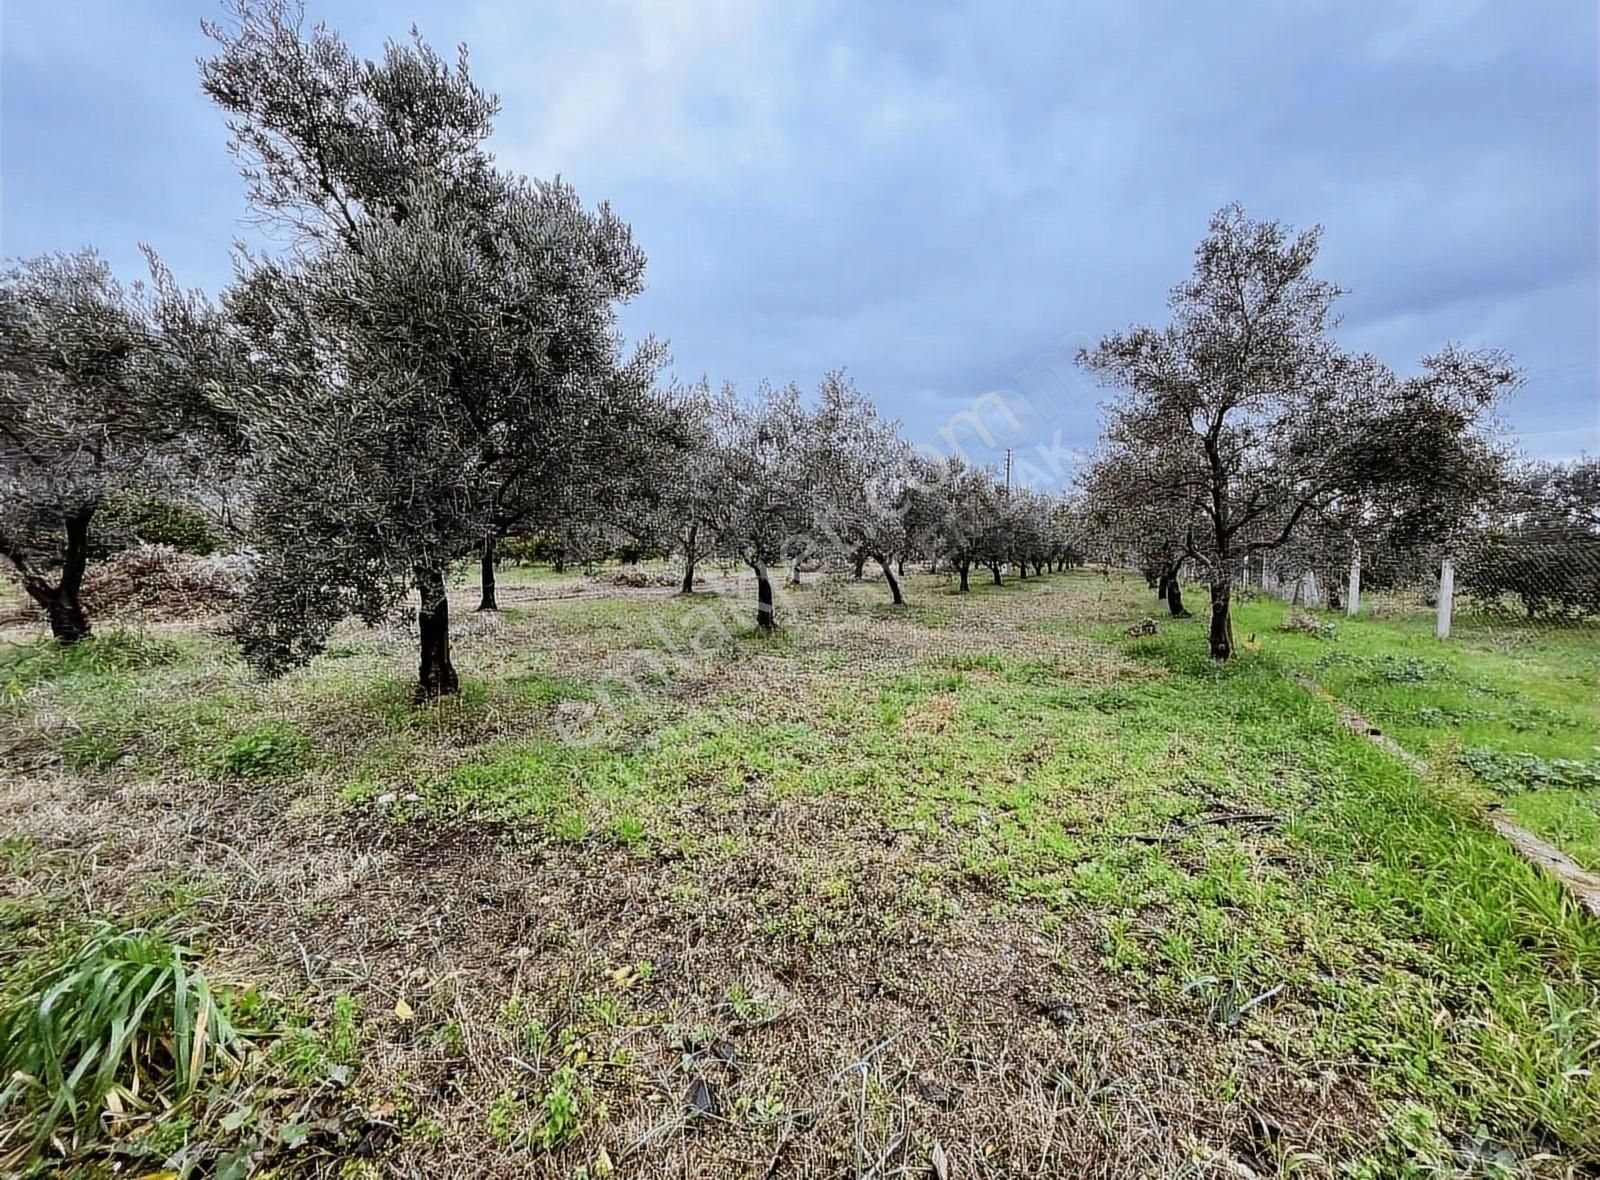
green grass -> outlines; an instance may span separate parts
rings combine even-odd
[[[889,827],[930,832],[968,876],[1057,914],[1092,913],[1102,926],[1104,962],[1174,1004],[1213,1012],[1220,1025],[1240,1023],[1307,1068],[1326,1058],[1367,1060],[1382,1094],[1421,1104],[1445,1125],[1479,1127],[1510,1141],[1534,1132],[1600,1157],[1600,1091],[1588,1072],[1599,1030],[1600,931],[1576,914],[1558,887],[1515,859],[1448,781],[1424,783],[1345,727],[1286,674],[1327,649],[1271,639],[1225,668],[1210,663],[1198,620],[1124,646],[1159,675],[1107,684],[1082,682],[1070,664],[1002,655],[956,658],[811,698],[806,721],[769,718],[746,698],[728,698],[626,750],[576,757],[536,746],[452,773],[446,793],[504,815],[520,806],[539,817],[571,816],[629,794],[651,828],[665,829],[681,796],[710,786],[710,807],[735,811],[754,782],[770,797],[823,797]],[[1420,681],[1403,630],[1390,653],[1378,628],[1356,628],[1363,663],[1314,662],[1350,700],[1381,715],[1472,695],[1508,704],[1500,729],[1486,717],[1479,740],[1543,709],[1575,729],[1582,723],[1564,686],[1517,699],[1495,690],[1495,676],[1513,661],[1504,652],[1424,650]],[[813,939],[849,917],[824,896],[797,903],[768,933]],[[1268,812],[1262,830],[1206,825],[1203,816],[1218,809]],[[1279,990],[1269,1012],[1239,1016],[1248,999]],[[1246,626],[1274,608],[1249,606]]]
[[[1458,615],[1449,641],[1436,638],[1432,612],[1389,605],[1383,617],[1328,615],[1338,632],[1328,640],[1279,630],[1288,608],[1273,599],[1259,598],[1240,605],[1235,629],[1270,639],[1270,647],[1288,666],[1310,676],[1407,748],[1442,769],[1452,767],[1494,793],[1520,823],[1557,844],[1585,866],[1600,870],[1600,638],[1594,627],[1529,623],[1505,617],[1470,613]],[[1503,773],[1520,765],[1533,773]]]
[[[113,682],[128,673],[171,664],[185,656],[185,645],[172,640],[152,637],[135,632],[114,631],[103,635],[95,635],[65,647],[46,637],[27,643],[0,645],[0,704],[17,700],[32,688],[61,681]]]
[[[799,971],[846,951],[862,962],[899,937],[934,941],[957,915],[987,912],[1015,938],[1054,946],[1067,979],[1082,956],[1153,1016],[1208,1033],[1185,1086],[1246,1108],[1256,1101],[1248,1062],[1265,1054],[1299,1084],[1338,1071],[1372,1100],[1340,1145],[1349,1176],[1457,1174],[1462,1143],[1591,1166],[1600,1161],[1600,927],[1504,845],[1481,816],[1491,799],[1592,864],[1600,850],[1592,764],[1600,667],[1594,629],[1519,630],[1465,617],[1448,644],[1418,612],[1334,622],[1331,635],[1284,632],[1282,602],[1239,604],[1240,657],[1222,667],[1206,658],[1203,619],[1167,622],[1148,639],[1122,634],[1150,606],[1141,588],[1080,573],[958,594],[921,575],[908,578],[911,607],[892,611],[872,584],[839,591],[831,615],[791,619],[776,641],[749,635],[747,602],[634,597],[546,602],[473,623],[457,644],[466,688],[459,699],[417,708],[408,701],[408,651],[353,631],[313,666],[271,686],[252,682],[222,648],[184,639],[156,658],[52,663],[14,690],[6,716],[29,750],[51,750],[88,782],[126,774],[165,784],[173,766],[204,780],[272,779],[310,823],[369,814],[422,835],[482,825],[508,829],[621,907],[649,903],[714,938],[726,919],[742,957]],[[517,1009],[515,1053],[539,1065],[537,1080],[486,1076],[474,1102],[479,1131],[508,1151],[591,1150],[613,1075],[545,1058],[547,1028],[568,1038],[665,1022],[635,991],[555,1011]],[[354,997],[313,1019],[285,1021],[271,1053],[289,1083],[310,1089],[379,1057],[374,1038],[412,1034],[359,1022]],[[1421,778],[1346,726],[1293,676],[1307,674],[1434,766]],[[580,743],[564,742],[553,717],[574,702],[597,710]],[[688,653],[682,640],[721,610],[727,645]],[[7,841],[12,873],[42,874],[38,845]],[[645,879],[633,892],[608,895],[602,875],[634,866]],[[910,848],[887,879],[862,849]],[[541,910],[527,942],[556,939],[563,915]],[[815,1096],[775,1088],[762,1109],[804,1108]],[[782,1013],[740,1014],[728,983],[720,1002],[747,1024],[764,1026]],[[452,1058],[462,1057],[462,1024],[433,1034]],[[748,896],[708,897],[702,882],[733,879]],[[761,817],[781,813],[790,824],[778,849]],[[41,913],[20,905],[0,926],[41,924]],[[725,871],[749,860],[766,867],[748,880]]]

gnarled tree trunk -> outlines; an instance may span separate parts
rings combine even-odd
[[[866,555],[862,553],[857,553],[852,558],[852,579],[858,581],[863,578]]]
[[[684,553],[684,573],[680,593],[686,595],[692,594],[694,586],[694,575],[697,557],[696,549],[698,528],[697,524],[691,524],[685,540]]]
[[[763,562],[752,561],[748,562],[758,579],[758,596],[756,620],[758,630],[764,632],[772,632],[776,626],[773,590],[767,566]]]
[[[1167,588],[1167,599],[1170,615],[1176,618],[1185,618],[1192,616],[1185,608],[1183,603],[1181,581],[1175,576],[1168,581]]]
[[[959,579],[959,590],[966,593],[969,589],[969,577],[970,563],[964,561],[958,563]]]
[[[995,562],[990,565],[992,576],[993,584],[997,586],[1003,585],[1003,581],[1001,571],[1001,563]]]
[[[1210,654],[1213,659],[1224,661],[1230,659],[1234,650],[1234,640],[1231,619],[1231,586],[1227,580],[1212,583],[1210,588],[1211,606],[1211,615],[1209,637]]]
[[[477,611],[497,611],[495,562],[496,538],[491,533],[483,543],[481,562],[481,599]]]
[[[91,505],[69,516],[65,523],[67,543],[61,575],[55,586],[40,574],[27,568],[20,556],[13,558],[22,576],[24,590],[46,613],[53,637],[62,645],[70,645],[91,634],[91,624],[79,598],[88,558],[88,529],[97,505]]]
[[[448,598],[442,570],[418,567],[415,572],[419,597],[418,613],[420,648],[418,699],[429,699],[456,693],[459,688],[459,680],[450,658]]]
[[[891,592],[893,605],[903,605],[904,601],[900,583],[890,562],[884,556],[879,556],[877,560],[883,572]]]

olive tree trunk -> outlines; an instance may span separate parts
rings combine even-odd
[[[96,506],[89,506],[69,516],[65,523],[67,542],[60,579],[53,585],[42,575],[24,566],[20,555],[14,559],[21,573],[24,590],[46,613],[53,637],[61,645],[70,645],[91,634],[90,620],[80,601],[81,588],[88,558],[88,530]]]
[[[890,562],[887,558],[880,556],[876,559],[882,570],[892,595],[892,604],[897,605],[905,605],[900,583]]]
[[[482,550],[481,563],[481,599],[477,611],[497,611],[496,584],[496,538],[491,534],[485,538]]]
[[[765,633],[773,631],[776,625],[773,590],[767,566],[763,562],[751,561],[749,563],[757,578],[758,599],[757,603],[756,622],[758,630]]]
[[[697,524],[691,524],[685,539],[684,552],[684,572],[680,592],[685,595],[693,594],[694,576],[697,557],[696,549],[698,528]]]
[[[1211,613],[1209,636],[1210,657],[1219,661],[1225,661],[1231,658],[1234,650],[1234,639],[1231,618],[1231,584],[1225,579],[1219,582],[1213,582],[1210,587]]]
[[[1176,618],[1183,618],[1190,617],[1190,612],[1186,610],[1183,602],[1181,581],[1175,576],[1169,580],[1167,587],[1167,599],[1170,615]]]
[[[420,649],[418,699],[429,699],[456,693],[459,688],[459,680],[450,658],[448,598],[442,570],[419,568],[415,571],[419,596],[418,614]]]

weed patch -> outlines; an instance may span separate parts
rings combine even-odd
[[[184,1102],[209,1077],[240,1062],[247,1038],[234,1024],[230,1000],[216,994],[188,948],[146,930],[118,931],[103,925],[61,962],[46,965],[0,1003],[0,1068],[7,1080],[0,1090],[0,1111],[19,1118],[25,1136],[37,1144],[66,1130],[89,1135],[105,1113],[115,1116]]]
[[[1531,753],[1512,753],[1490,748],[1472,748],[1459,755],[1459,762],[1494,790],[1504,793],[1552,788],[1577,790],[1600,789],[1600,757],[1585,760],[1541,757]]]
[[[217,753],[217,766],[222,773],[231,777],[257,779],[281,777],[293,773],[304,765],[309,755],[309,741],[288,724],[270,722],[238,735],[226,742]]]
[[[182,657],[183,648],[178,643],[133,632],[114,631],[101,635],[93,635],[74,644],[63,646],[50,639],[0,646],[0,703],[16,700],[37,685],[77,679],[107,678],[173,663]]]

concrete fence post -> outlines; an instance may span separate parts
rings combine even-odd
[[[1358,543],[1353,546],[1348,589],[1346,610],[1349,617],[1354,617],[1358,614],[1359,606],[1361,574],[1361,558],[1360,547]]]
[[[1439,638],[1446,638],[1450,635],[1453,605],[1454,571],[1453,560],[1446,556],[1442,561],[1438,594],[1436,633]]]

